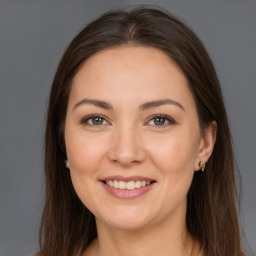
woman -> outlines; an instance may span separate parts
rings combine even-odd
[[[147,8],[139,8],[129,11],[116,10],[105,14],[91,23],[75,37],[67,49],[60,63],[53,82],[49,104],[45,143],[46,198],[40,233],[41,256],[61,255],[65,256],[76,255],[90,256],[99,255],[163,255],[218,256],[243,255],[236,206],[237,200],[234,163],[231,138],[220,86],[212,63],[201,42],[189,28],[164,10]]]

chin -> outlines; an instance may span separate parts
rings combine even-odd
[[[146,222],[143,222],[131,220],[127,221],[121,220],[123,221],[114,221],[107,223],[111,228],[122,230],[131,231],[142,229],[148,225],[150,223]]]
[[[128,215],[123,214],[123,211],[121,215],[116,214],[112,214],[109,216],[107,216],[99,218],[96,217],[96,222],[98,221],[107,225],[112,228],[125,230],[130,231],[140,229],[142,229],[148,225],[154,220],[153,216],[146,216],[140,213],[141,214],[130,211]]]

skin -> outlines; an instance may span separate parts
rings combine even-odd
[[[104,50],[94,55],[87,60],[73,79],[68,105],[65,127],[65,139],[67,154],[72,181],[77,194],[86,207],[95,215],[98,233],[98,237],[87,249],[83,255],[155,255],[197,255],[201,246],[187,233],[185,222],[187,194],[195,171],[200,170],[199,161],[207,162],[212,152],[214,146],[217,123],[213,122],[205,131],[200,131],[195,103],[186,79],[179,67],[162,51],[149,47],[127,46]],[[144,176],[156,181],[153,187],[145,194],[133,199],[122,199],[114,197],[106,191],[100,180],[105,177],[114,175],[131,176]],[[176,104],[165,104],[142,110],[138,109],[143,103],[171,98]],[[80,102],[85,98],[104,101],[112,105],[113,109],[107,109],[87,103]],[[97,122],[96,118],[85,121],[88,116],[94,114],[99,114],[105,117]],[[170,117],[171,121],[154,118],[158,113]]]

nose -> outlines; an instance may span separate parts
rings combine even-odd
[[[111,162],[116,163],[124,167],[128,167],[133,165],[136,164],[142,163],[146,158],[146,152],[142,145],[141,140],[139,135],[139,131],[130,127],[131,128],[128,127],[124,128],[120,128],[115,131],[112,138],[111,137],[110,148],[108,154],[108,158],[109,158]]]

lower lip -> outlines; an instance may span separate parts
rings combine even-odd
[[[101,182],[104,188],[112,195],[118,198],[125,199],[131,199],[136,198],[150,191],[153,187],[155,183],[155,182],[152,183],[144,187],[139,188],[131,190],[125,189],[120,189],[112,187],[102,182]]]

